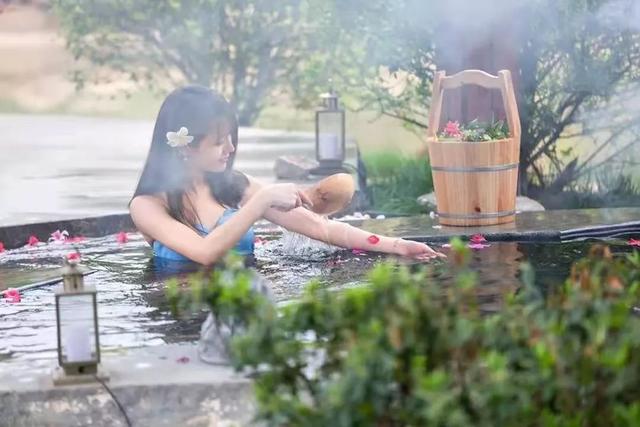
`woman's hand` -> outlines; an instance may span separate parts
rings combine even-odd
[[[313,204],[306,194],[293,184],[289,183],[285,183],[281,184],[272,184],[261,188],[256,195],[262,203],[263,211],[271,208],[275,208],[282,211],[287,211],[305,205],[312,206]]]
[[[434,250],[426,244],[410,240],[399,239],[394,242],[394,249],[396,254],[421,260],[428,260],[436,258],[446,258],[446,255],[443,254]]]

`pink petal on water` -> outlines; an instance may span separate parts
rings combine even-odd
[[[62,243],[66,241],[68,237],[68,232],[65,230],[62,231],[58,230],[54,231],[56,232],[51,233],[50,237],[48,240],[49,242],[58,243]]]
[[[2,293],[2,294],[9,303],[17,303],[21,302],[21,298],[20,294],[18,290],[14,288],[10,288],[6,290]]]
[[[469,243],[468,246],[471,249],[483,249],[491,246],[480,243]]]
[[[116,238],[117,242],[121,244],[127,243],[128,241],[128,237],[126,232],[122,232],[117,233]]]
[[[27,245],[30,246],[36,246],[39,242],[38,238],[36,236],[32,235],[31,235],[28,240]]]
[[[80,253],[76,252],[74,252],[67,254],[67,256],[66,256],[69,261],[80,261],[81,257]]]
[[[474,234],[476,235],[471,236],[470,240],[471,242],[476,244],[485,242],[487,241],[485,237],[483,235],[479,234]]]

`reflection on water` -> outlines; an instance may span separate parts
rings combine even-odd
[[[168,277],[189,272],[182,265],[154,262],[149,248],[139,236],[134,236],[126,245],[117,244],[113,236],[88,240],[77,246],[82,253],[84,265],[97,272],[86,277],[86,282],[98,288],[99,314],[102,349],[108,352],[122,348],[157,345],[169,342],[192,341],[196,339],[203,315],[178,321],[170,314],[164,297],[163,282]],[[283,239],[276,239],[257,246],[253,264],[260,273],[272,282],[273,295],[277,301],[285,301],[296,297],[310,280],[318,279],[335,290],[361,285],[369,269],[377,262],[391,257],[379,254],[354,255],[349,251],[316,248],[297,251],[291,251],[291,240],[300,237],[290,236]],[[473,251],[471,266],[480,276],[478,294],[485,309],[491,311],[499,309],[505,294],[519,287],[519,262],[529,260],[537,271],[537,282],[542,286],[547,286],[565,279],[571,262],[587,253],[589,243],[562,244],[508,243],[491,243],[489,248]],[[0,359],[37,359],[55,357],[56,339],[53,285],[23,292],[21,303],[15,304],[0,300]],[[61,258],[72,249],[66,245],[49,245],[35,248],[10,251],[0,254],[0,290],[57,276]],[[446,268],[447,261],[438,261],[433,270],[433,277],[444,285],[452,280]],[[619,253],[629,250],[626,245],[616,245],[613,251]],[[414,260],[392,258],[403,264],[418,265]]]
[[[470,262],[470,267],[480,279],[481,283],[476,290],[479,301],[484,311],[491,312],[496,311],[501,307],[505,295],[515,292],[520,284],[518,279],[520,264],[526,259],[521,249],[521,244],[514,242],[505,242],[503,243],[494,243],[487,248],[479,250],[473,250]],[[446,283],[453,283],[452,271],[444,265],[434,268],[434,279]]]

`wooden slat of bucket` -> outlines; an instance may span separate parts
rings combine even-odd
[[[515,221],[515,204],[517,187],[520,139],[520,124],[513,89],[508,71],[500,71],[498,76],[493,76],[478,70],[468,70],[447,78],[444,72],[438,72],[434,81],[433,92],[433,101],[429,115],[428,146],[440,223],[445,225],[468,226],[501,224]],[[437,132],[442,103],[443,89],[459,87],[465,84],[475,84],[485,87],[501,89],[511,137],[503,140],[486,142],[445,142],[437,140]]]
[[[437,207],[441,224],[463,226],[499,224],[514,221],[515,202],[517,183],[519,154],[516,144],[509,140],[488,142],[446,142],[430,141],[429,146],[434,182],[437,198]]]

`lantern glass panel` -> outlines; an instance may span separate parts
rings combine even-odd
[[[70,363],[93,362],[97,360],[96,337],[96,331],[95,327],[96,323],[94,306],[95,302],[95,294],[80,294],[76,295],[61,295],[58,300],[58,304],[60,327],[60,338],[62,361],[64,363]]]
[[[344,159],[343,144],[343,111],[322,111],[318,113],[318,139],[317,156],[319,161],[327,160],[334,161],[341,161]]]

